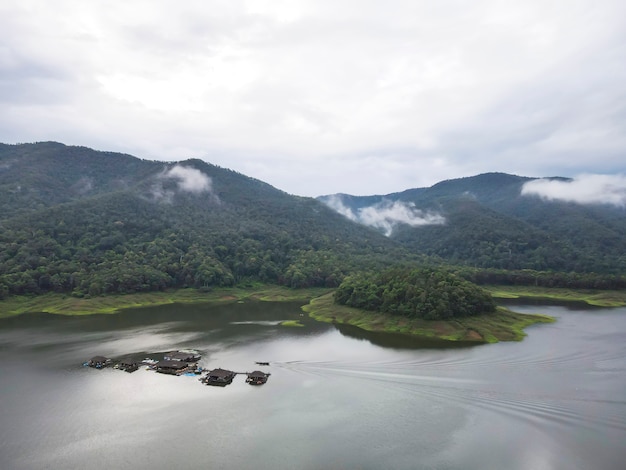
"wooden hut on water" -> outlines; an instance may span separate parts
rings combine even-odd
[[[123,370],[130,373],[135,371],[138,370],[138,362],[131,358],[126,358],[119,361],[118,365],[118,369]]]
[[[112,364],[112,360],[111,359],[104,356],[93,356],[87,363],[88,366],[91,367],[98,369],[102,369],[102,368],[110,366]]]
[[[175,360],[164,360],[158,362],[155,366],[156,371],[160,373],[168,374],[173,375],[179,375],[183,373],[187,370],[188,366],[186,362]]]
[[[251,385],[261,385],[266,383],[270,374],[269,373],[265,373],[261,371],[254,371],[247,374],[246,383],[250,384]]]
[[[206,384],[206,385],[225,386],[231,383],[235,377],[236,373],[232,371],[219,368],[209,371],[207,376],[202,379],[202,382]]]
[[[194,352],[190,351],[174,351],[168,353],[164,355],[164,360],[171,361],[180,361],[190,363],[199,361],[201,359],[200,355]]]

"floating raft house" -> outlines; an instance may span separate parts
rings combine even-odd
[[[177,360],[164,360],[158,362],[155,366],[156,371],[160,373],[168,374],[173,375],[179,375],[187,371],[188,367],[188,363]]]
[[[115,368],[129,372],[134,372],[142,365],[148,365],[147,369],[170,375],[196,375],[207,374],[198,379],[204,384],[223,387],[232,383],[237,374],[246,375],[246,383],[253,385],[260,385],[265,384],[271,374],[258,370],[251,372],[239,372],[218,368],[207,371],[198,365],[201,355],[197,350],[178,350],[164,354],[164,359],[159,361],[151,358],[146,358],[140,361],[129,356],[115,361]],[[104,356],[94,356],[82,365],[100,369],[113,365],[113,360]],[[269,365],[269,362],[256,361],[256,365]]]
[[[265,373],[261,371],[254,371],[247,374],[246,383],[250,384],[251,385],[261,385],[266,383],[270,374],[269,373]]]
[[[118,369],[131,373],[137,370],[138,370],[139,365],[138,365],[137,361],[132,358],[126,358],[121,360],[120,360],[118,364]]]
[[[197,354],[196,352],[190,351],[173,351],[175,352],[170,352],[164,355],[164,360],[169,361],[179,361],[183,362],[192,363],[199,361],[201,359],[201,355]]]
[[[232,371],[219,368],[209,371],[207,376],[200,380],[207,385],[221,386],[225,386],[231,383],[235,377],[236,373]]]
[[[101,369],[109,366],[113,363],[111,359],[104,356],[95,356],[89,360],[86,364],[87,366],[92,367],[97,369]]]

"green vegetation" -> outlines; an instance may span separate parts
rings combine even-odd
[[[98,152],[88,149],[52,143],[0,146],[0,202],[0,299],[15,295],[60,293],[79,298],[96,297],[102,294],[125,294],[193,287],[203,289],[243,286],[256,282],[270,283],[291,287],[336,287],[350,271],[364,269],[377,269],[398,259],[416,261],[420,259],[378,233],[351,222],[314,199],[291,196],[255,179],[194,159],[179,164],[205,184],[203,191],[185,190],[178,180],[164,176],[173,164],[142,161],[131,156]]]
[[[305,309],[314,319],[351,324],[370,331],[382,331],[437,338],[454,341],[493,342],[501,341],[520,340],[525,336],[524,328],[534,323],[554,321],[551,317],[540,315],[528,315],[512,312],[502,307],[497,307],[490,294],[474,285],[442,269],[403,269],[397,268],[378,273],[371,273],[347,277],[335,292],[313,300]]]
[[[491,343],[501,341],[520,341],[525,335],[524,328],[536,323],[550,323],[554,321],[552,317],[540,315],[519,314],[500,307],[494,313],[469,317],[458,318],[451,320],[427,320],[369,312],[364,310],[335,304],[332,292],[314,299],[303,308],[311,317],[319,321],[344,323],[352,325],[371,331],[397,333],[443,339],[453,341],[466,341]]]
[[[487,270],[532,270],[546,273],[546,281],[558,278],[547,273],[597,273],[584,287],[585,276],[570,275],[565,281],[578,283],[559,287],[616,289],[626,287],[626,220],[624,208],[608,204],[582,204],[542,199],[536,196],[522,195],[522,186],[533,178],[498,173],[489,173],[470,177],[444,181],[428,188],[418,188],[381,196],[356,196],[338,195],[344,207],[356,213],[366,207],[374,209],[382,200],[389,204],[397,202],[426,213],[435,213],[446,218],[446,223],[442,225],[409,226],[400,224],[394,229],[391,238],[416,253],[439,258],[448,265],[465,266]],[[621,278],[621,286],[593,286],[608,275]]]
[[[536,288],[541,289],[563,288],[583,290],[615,290],[626,289],[626,276],[620,275],[589,273],[565,272],[524,270],[481,269],[465,267],[456,267],[452,270],[458,275],[476,284],[483,285],[524,286],[532,289]]]
[[[490,292],[493,297],[505,299],[527,298],[548,299],[559,301],[576,302],[583,302],[593,306],[604,307],[617,307],[626,306],[626,291],[602,290],[579,290],[556,288],[549,288],[521,286],[483,286],[483,288]]]
[[[39,312],[67,315],[81,315],[111,313],[117,313],[121,310],[128,308],[152,306],[179,303],[214,303],[253,300],[270,301],[306,301],[328,292],[328,289],[313,288],[305,289],[293,289],[277,286],[266,286],[259,285],[249,288],[225,288],[209,292],[202,292],[196,289],[183,289],[161,292],[140,293],[120,295],[110,295],[88,298],[80,298],[59,294],[52,293],[36,296],[13,296],[6,300],[0,302],[0,318],[26,313]]]
[[[465,317],[491,313],[497,309],[495,303],[488,293],[474,285],[446,271],[429,268],[415,269],[396,268],[377,273],[367,273],[350,276],[345,279],[335,292],[335,302],[341,305],[382,313],[412,318],[419,318],[427,320],[445,320],[460,317]]]
[[[465,334],[451,333],[440,325],[441,336],[491,338],[479,328],[497,318],[515,318],[494,308],[493,300],[473,284],[509,286],[490,290],[497,295],[554,296],[553,288],[576,289],[580,297],[558,291],[557,297],[585,301],[594,305],[623,305],[626,286],[626,223],[623,210],[608,206],[587,206],[544,201],[535,197],[519,196],[523,184],[530,179],[510,175],[490,174],[442,182],[430,188],[415,189],[384,197],[445,216],[446,225],[412,227],[398,224],[390,238],[343,217],[315,199],[292,196],[252,178],[195,159],[176,163],[149,162],[131,156],[48,142],[16,145],[0,144],[0,317],[33,311],[69,314],[114,312],[122,308],[178,302],[200,302],[245,299],[250,291],[267,298],[289,298],[303,288],[336,289],[338,302],[387,315],[376,321],[406,329],[406,321],[447,319],[467,328]],[[375,204],[381,196],[345,197],[344,201],[353,211]],[[187,187],[179,178],[166,175],[177,164],[203,185]]]

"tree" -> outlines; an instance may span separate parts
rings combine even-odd
[[[418,269],[395,268],[377,273],[364,273],[346,277],[335,293],[335,302],[341,304],[363,309],[396,315],[431,320],[477,315],[495,311],[495,303],[489,293],[443,269],[424,268]]]

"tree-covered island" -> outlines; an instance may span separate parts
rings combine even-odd
[[[534,323],[554,321],[549,317],[542,315],[522,315],[497,306],[491,295],[481,288],[443,269],[425,268],[393,268],[380,272],[361,273],[346,277],[334,293],[314,299],[305,309],[314,319],[351,324],[372,331],[383,331],[438,338],[453,341],[494,342],[504,340],[521,340],[525,335],[522,328]]]
[[[496,309],[496,305],[490,294],[473,284],[445,271],[431,268],[393,268],[379,273],[371,273],[348,276],[335,292],[335,302],[339,304],[381,313],[428,320],[446,320],[462,317],[493,313]]]

